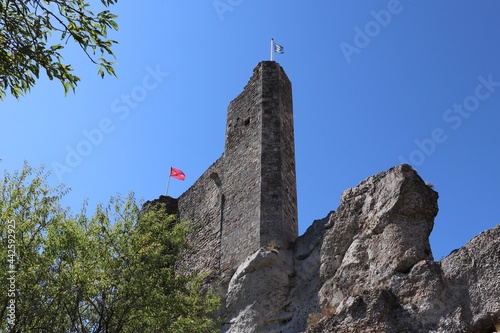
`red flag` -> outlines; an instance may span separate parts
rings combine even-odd
[[[185,180],[185,175],[181,170],[171,167],[170,176],[175,178],[179,180]]]

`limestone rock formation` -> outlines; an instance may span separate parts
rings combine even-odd
[[[227,287],[224,332],[311,332],[459,332],[492,333],[500,322],[500,227],[483,232],[460,249],[439,262],[434,261],[429,244],[429,237],[438,209],[437,204],[438,194],[420,178],[409,165],[401,165],[368,178],[342,194],[340,206],[323,220],[315,221],[305,234],[297,239],[293,249],[276,249],[262,248],[240,265]]]
[[[280,332],[281,322],[289,320],[291,315],[286,313],[290,281],[293,272],[292,267],[292,257],[288,251],[279,251],[273,248],[261,248],[242,263],[233,276],[229,284],[226,302],[225,316],[227,320],[226,332]]]

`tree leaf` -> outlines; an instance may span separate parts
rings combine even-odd
[[[0,100],[4,98],[7,90],[16,97],[22,96],[32,88],[38,78],[39,69],[44,68],[49,80],[58,79],[62,82],[66,95],[68,91],[67,81],[71,82],[73,91],[78,79],[75,75],[69,76],[68,71],[58,71],[54,70],[61,58],[59,51],[64,51],[63,43],[48,46],[47,41],[53,37],[76,43],[88,58],[91,63],[98,64],[99,62],[94,55],[97,48],[103,53],[114,55],[112,49],[114,41],[107,41],[108,28],[115,30],[119,28],[114,19],[117,17],[108,10],[102,11],[96,15],[93,12],[90,0],[78,0],[52,1],[44,0],[43,4],[38,1],[9,0],[7,6],[0,0],[0,26],[2,30],[0,37],[0,69],[2,84],[0,88]],[[108,74],[116,76],[113,69],[98,70],[98,75],[102,76]],[[107,7],[116,3],[115,0],[100,1]],[[109,66],[115,65],[110,62]]]

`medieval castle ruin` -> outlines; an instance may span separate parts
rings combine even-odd
[[[194,247],[182,258],[185,269],[210,274],[223,299],[223,332],[239,333],[360,332],[461,332],[490,333],[500,330],[500,226],[479,234],[462,248],[440,261],[434,261],[428,240],[438,209],[438,194],[422,180],[411,166],[403,164],[368,178],[342,194],[339,207],[322,220],[315,221],[305,234],[298,237],[297,204],[292,93],[291,83],[281,66],[273,61],[265,61],[258,64],[243,92],[230,103],[228,109],[224,152],[179,199],[162,196],[153,202],[164,202],[170,212],[189,222],[193,226],[188,240]]]
[[[197,269],[223,272],[233,270],[247,257],[261,247],[273,244],[288,249],[298,236],[296,179],[292,95],[291,83],[280,65],[273,61],[266,61],[258,64],[243,92],[230,103],[228,110],[224,151],[221,157],[183,194],[177,200],[174,210],[184,220],[190,221],[196,225],[191,241],[198,245],[198,252],[193,254],[193,258],[207,258],[203,260],[195,259],[190,266]]]

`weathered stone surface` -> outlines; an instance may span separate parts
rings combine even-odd
[[[427,239],[432,229],[434,217],[437,213],[437,193],[425,184],[409,165],[401,165],[367,179],[357,186],[344,192],[338,210],[330,218],[321,250],[321,273],[322,285],[319,295],[321,310],[309,332],[462,332],[487,333],[494,332],[496,324],[500,323],[500,246],[500,227],[484,232],[440,262],[434,262]]]
[[[298,237],[296,181],[292,92],[291,83],[281,66],[274,61],[263,61],[255,68],[252,76],[242,92],[230,104],[228,108],[222,175],[222,192],[224,196],[224,202],[222,206],[221,269],[226,273],[241,264],[250,254],[272,242],[276,242],[285,249]]]
[[[217,174],[220,170],[224,160],[220,157],[216,162],[212,164],[194,184],[185,192],[179,197],[178,202],[179,215],[181,219],[189,222],[191,230],[188,236],[188,243],[192,246],[184,253],[182,266],[186,271],[197,272],[201,272],[205,274],[218,274],[220,270],[220,256],[222,226],[221,216],[220,212],[223,200],[223,196],[221,192],[220,179]]]
[[[408,274],[396,273],[390,278],[389,284],[377,288],[365,289],[362,294],[349,296],[340,301],[339,307],[334,308],[334,315],[323,318],[307,332],[433,332],[437,333],[450,332],[491,333],[500,330],[500,258],[499,254],[500,242],[500,225],[478,235],[458,251],[439,262],[424,260],[415,264]]]
[[[495,228],[483,232],[468,242],[465,246],[441,260],[442,277],[445,286],[445,290],[453,302],[446,302],[448,316],[439,322],[439,326],[451,331],[456,327],[463,326],[467,332],[492,332],[495,324],[497,330],[500,330],[500,225]]]
[[[228,332],[235,333],[257,332],[262,333],[279,332],[296,333],[305,331],[308,314],[320,311],[318,293],[321,286],[319,275],[320,261],[320,251],[326,224],[329,220],[331,213],[325,218],[316,221],[308,229],[305,234],[296,240],[293,253],[284,249],[276,249],[262,248],[256,253],[249,257],[238,269],[231,280],[228,288],[226,309],[227,315],[227,322],[224,329]]]
[[[434,217],[437,213],[437,193],[427,186],[409,165],[401,165],[386,172],[378,174],[367,179],[354,188],[346,190],[341,197],[341,203],[337,211],[332,216],[329,223],[330,228],[327,232],[323,243],[320,275],[324,283],[320,296],[322,304],[337,307],[342,306],[342,301],[351,296],[361,295],[365,290],[376,288],[387,283],[391,276],[397,273],[407,274],[415,264],[422,260],[433,260],[428,239],[432,229]]]
[[[322,250],[322,259],[321,276],[324,282],[334,276],[341,280],[356,278],[360,280],[367,280],[378,283],[394,272],[408,272],[418,261],[432,258],[428,237],[432,229],[434,217],[437,213],[437,193],[427,186],[409,165],[402,165],[366,179],[357,186],[347,190],[341,195],[341,204],[329,223],[330,230],[326,234]],[[337,271],[339,263],[342,263],[341,271]],[[369,271],[373,276],[365,276]]]
[[[318,292],[321,286],[319,277],[320,259],[320,250],[325,230],[325,226],[332,212],[323,219],[314,221],[304,234],[296,240],[293,255],[293,266],[294,274],[291,280],[291,286],[288,297],[286,312],[289,316],[288,320],[284,321],[280,332],[303,332],[306,328],[306,323],[308,315],[319,311],[319,305]]]
[[[282,323],[290,320],[292,314],[287,314],[286,309],[290,285],[290,279],[293,273],[292,264],[292,256],[291,251],[266,248],[260,249],[248,258],[240,265],[230,281],[227,294],[225,314],[226,322],[222,331],[231,333],[242,332],[281,332]]]
[[[302,236],[298,237],[295,242],[294,251],[296,259],[301,260],[307,258],[320,243],[323,239],[325,230],[325,226],[329,221],[331,215],[335,212],[331,211],[325,218],[319,220],[315,220]]]

